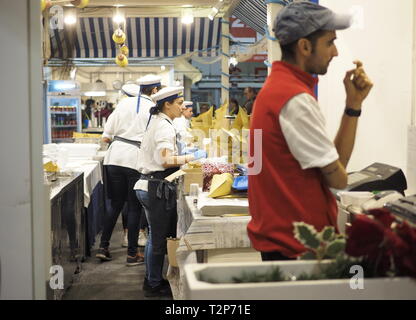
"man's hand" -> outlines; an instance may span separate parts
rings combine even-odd
[[[347,98],[346,99],[346,106],[353,109],[360,110],[363,101],[368,95],[370,91],[373,86],[373,84],[366,74],[362,65],[362,62],[357,60],[353,62],[356,66],[356,68],[347,72],[344,80],[344,84],[346,91]]]

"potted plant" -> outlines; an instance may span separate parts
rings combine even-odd
[[[185,266],[186,290],[185,295],[187,299],[340,299],[416,299],[416,229],[405,222],[395,221],[394,217],[385,209],[371,210],[368,215],[360,215],[356,217],[344,235],[338,235],[332,227],[327,227],[318,232],[311,226],[301,222],[294,223],[295,237],[305,246],[306,252],[302,255],[301,260],[246,263],[198,264]]]

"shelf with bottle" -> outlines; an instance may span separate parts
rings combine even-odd
[[[77,127],[77,125],[52,125],[52,128],[73,128]]]
[[[60,114],[65,113],[76,113],[76,107],[74,106],[49,106],[51,114],[56,114],[56,113]]]
[[[73,143],[74,141],[74,139],[72,138],[54,138],[56,139],[52,139],[52,143]]]
[[[51,114],[51,125],[52,127],[61,126],[77,126],[77,120],[75,114],[71,115],[61,114]]]
[[[73,133],[77,130],[70,130],[58,128],[52,130],[52,140],[61,139],[69,139],[73,138]]]
[[[51,112],[51,114],[68,115],[75,114],[78,112]]]

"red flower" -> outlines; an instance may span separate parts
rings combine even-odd
[[[374,265],[375,271],[378,275],[385,275],[391,268],[391,257],[395,258],[396,265],[402,265],[401,258],[406,257],[410,249],[409,244],[391,229],[391,225],[394,220],[388,211],[382,210],[376,210],[371,212],[378,218],[373,219],[365,215],[360,215],[356,216],[351,226],[347,230],[348,237],[345,250],[348,255],[356,257],[365,257],[370,264]],[[406,260],[406,265],[410,264]]]
[[[369,211],[368,213],[372,216],[378,221],[383,224],[386,228],[390,228],[392,223],[396,220],[395,219],[391,213],[386,209],[385,208],[381,208],[379,209],[374,209]]]
[[[407,250],[395,256],[395,262],[396,266],[400,272],[400,273],[414,277],[416,277],[416,229],[412,228],[405,222],[403,222],[394,229],[399,237],[405,242],[407,246]]]
[[[345,250],[348,255],[356,257],[367,256],[365,255],[377,256],[380,248],[380,244],[383,242],[384,236],[384,227],[378,222],[365,215],[356,215],[351,226],[346,230],[347,236],[346,248]]]

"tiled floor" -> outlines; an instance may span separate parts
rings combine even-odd
[[[113,261],[102,262],[95,258],[99,243],[100,235],[97,237],[95,246],[92,250],[92,256],[87,259],[82,265],[82,271],[76,277],[75,281],[65,294],[63,300],[147,300],[143,294],[142,288],[145,270],[145,265],[129,267],[125,265],[126,262],[127,248],[121,248],[122,232],[122,227],[120,222],[115,227],[110,247],[110,251],[113,257]],[[166,299],[157,297],[152,299]]]

